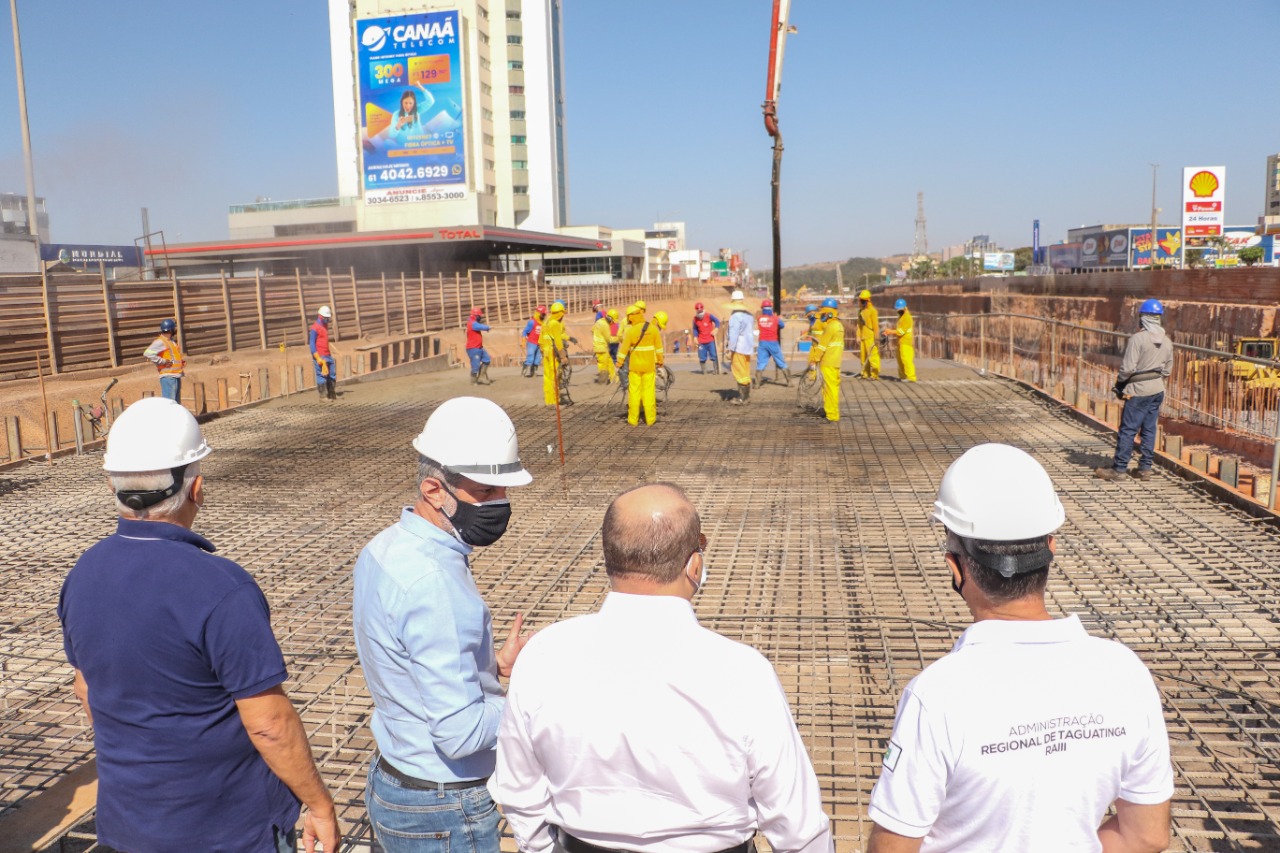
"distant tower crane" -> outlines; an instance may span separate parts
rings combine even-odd
[[[927,231],[923,200],[923,192],[917,192],[917,214],[915,222],[915,231],[913,251],[913,260],[928,256]]]
[[[781,312],[781,285],[782,275],[780,233],[780,174],[783,144],[777,121],[777,102],[781,85],[781,73],[786,36],[796,30],[788,24],[790,0],[773,0],[772,24],[766,98],[763,105],[764,121],[767,132],[774,139],[772,178],[772,247],[773,278],[772,293],[774,303]]]

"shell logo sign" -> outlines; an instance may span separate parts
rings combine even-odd
[[[1222,235],[1225,221],[1224,205],[1225,197],[1225,166],[1184,167],[1183,184],[1182,232],[1187,248],[1198,248],[1207,245],[1209,239]]]
[[[1188,183],[1188,187],[1195,198],[1205,198],[1213,196],[1220,186],[1218,179],[1212,171],[1202,170],[1195,173]]]

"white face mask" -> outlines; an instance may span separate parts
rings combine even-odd
[[[701,563],[701,571],[699,580],[695,584],[695,594],[701,590],[705,585],[708,579],[708,568],[703,550],[699,549],[696,553],[702,558]]]

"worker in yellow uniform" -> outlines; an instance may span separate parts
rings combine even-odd
[[[640,409],[643,403],[646,423],[651,426],[656,420],[656,369],[663,364],[661,336],[656,324],[645,321],[641,303],[637,303],[629,309],[627,317],[628,324],[619,351],[617,367],[628,366],[628,424],[638,425]]]
[[[834,423],[839,421],[839,392],[845,331],[843,324],[838,318],[838,302],[833,296],[823,300],[819,315],[822,326],[821,335],[811,349],[809,363],[809,370],[819,370],[821,375],[823,408],[827,420]]]
[[[880,357],[877,338],[879,334],[878,312],[871,302],[871,292],[865,289],[859,293],[860,307],[858,327],[859,354],[862,366],[860,377],[864,379],[878,380],[880,373]]]
[[[620,336],[613,333],[612,328],[618,317],[618,310],[610,309],[599,317],[594,323],[592,332],[593,342],[593,350],[596,357],[598,370],[595,382],[611,384],[617,380],[616,366],[613,358],[610,354],[610,346],[620,342]]]
[[[550,306],[549,317],[543,325],[539,341],[539,346],[543,356],[544,401],[545,405],[569,404],[567,389],[559,387],[559,368],[562,360],[567,358],[567,347],[569,339],[564,325],[565,307],[562,302],[556,301]]]
[[[898,364],[898,376],[901,381],[912,382],[917,381],[914,363],[914,321],[907,307],[906,299],[898,298],[894,306],[898,314],[897,328],[886,330],[885,334],[898,338],[897,360]]]

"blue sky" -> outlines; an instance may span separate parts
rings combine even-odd
[[[1160,163],[1158,203],[1174,222],[1183,166],[1227,165],[1227,221],[1251,224],[1262,211],[1265,157],[1280,150],[1280,120],[1274,74],[1280,3],[1270,0],[1209,4],[1184,0],[1078,0],[1074,3],[930,0],[794,0],[779,115],[786,146],[783,168],[784,265],[910,251],[918,191],[924,191],[930,247],[935,250],[984,232],[1008,247],[1029,244],[1032,219],[1039,218],[1047,242],[1080,224],[1148,221],[1152,162]],[[215,4],[164,0],[19,0],[38,193],[48,199],[55,242],[129,243],[141,233],[141,207],[171,242],[225,238],[227,205],[255,200],[324,197],[336,192],[326,4],[318,0],[220,0]],[[762,123],[771,0],[564,0],[570,220],[629,228],[669,219],[687,221],[690,241],[700,248],[735,247],[760,269],[770,264],[770,142]],[[0,191],[25,192],[10,30],[2,27],[0,52]]]

